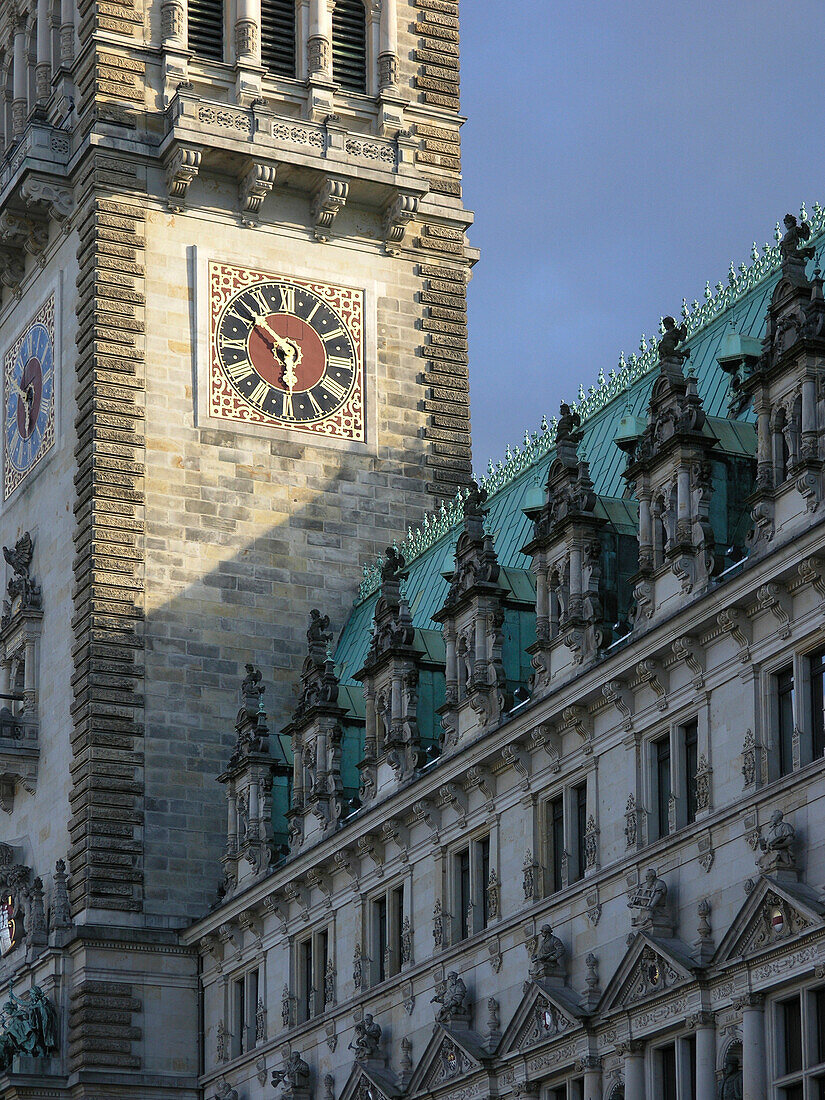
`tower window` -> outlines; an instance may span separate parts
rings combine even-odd
[[[333,78],[344,90],[359,93],[367,93],[366,39],[366,13],[363,0],[337,0],[332,17],[333,43]]]
[[[291,78],[295,76],[295,49],[296,31],[295,0],[261,0],[261,62],[271,73]]]
[[[224,29],[223,0],[188,0],[188,46],[199,57],[216,61],[223,61],[224,53]]]

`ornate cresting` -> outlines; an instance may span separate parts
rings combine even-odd
[[[366,705],[366,723],[364,757],[360,764],[362,802],[370,801],[378,792],[411,778],[419,764],[420,742],[417,720],[417,692],[420,656],[415,647],[415,632],[409,607],[400,590],[405,560],[394,548],[389,547],[382,570],[382,583],[376,608],[370,645],[364,665],[355,678],[363,683]]]
[[[307,632],[307,653],[301,675],[300,698],[290,723],[282,732],[291,739],[293,758],[293,781],[291,805],[288,813],[290,849],[295,852],[305,843],[316,840],[339,822],[343,814],[343,789],[341,775],[342,716],[346,713],[338,704],[339,685],[328,650],[332,640],[328,618],[313,608]]]
[[[464,503],[464,526],[456,546],[455,563],[445,604],[432,617],[442,625],[446,651],[446,700],[440,710],[445,748],[454,747],[461,737],[498,721],[506,707],[506,683],[502,657],[502,634],[505,590],[499,584],[500,570],[491,535],[484,531],[486,491],[473,484]]]
[[[605,620],[601,590],[602,550],[600,535],[604,522],[596,513],[597,499],[586,460],[577,453],[582,438],[579,415],[562,403],[556,434],[556,456],[551,464],[545,488],[545,503],[539,511],[528,513],[534,522],[533,537],[523,550],[531,559],[537,590],[537,639],[530,648],[537,689],[549,683],[551,649],[560,639],[571,651],[577,664],[598,654],[610,642],[610,629]]]

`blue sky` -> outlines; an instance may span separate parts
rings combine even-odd
[[[474,464],[479,472],[547,414],[616,364],[620,352],[637,350],[641,332],[655,333],[660,315],[679,312],[683,298],[701,300],[705,282],[725,281],[729,263],[747,261],[752,242],[773,241],[773,226],[787,211],[825,201],[825,89],[822,40],[825,33],[825,4],[821,0],[692,2],[625,0],[464,0],[461,6],[463,146],[465,203],[477,216],[469,238],[483,252],[470,284],[469,305]]]

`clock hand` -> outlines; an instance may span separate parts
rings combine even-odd
[[[302,352],[300,347],[294,341],[283,338],[269,325],[267,318],[263,315],[256,316],[256,326],[264,330],[271,338],[275,346],[284,353],[285,356],[294,358],[295,364],[300,363],[302,356]]]

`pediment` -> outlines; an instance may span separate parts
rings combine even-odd
[[[453,1084],[456,1080],[468,1077],[482,1069],[490,1056],[479,1036],[469,1028],[456,1025],[447,1027],[435,1023],[432,1036],[411,1078],[406,1094],[411,1095],[421,1092],[431,1092]]]
[[[525,1050],[567,1036],[578,1027],[583,1011],[569,990],[561,986],[552,986],[539,979],[525,982],[523,997],[511,1021],[505,1031],[499,1048],[502,1055]]]
[[[401,1094],[393,1076],[380,1063],[370,1062],[363,1063],[355,1062],[348,1079],[341,1094],[340,1100],[396,1100]]]
[[[720,944],[714,962],[719,963],[769,950],[779,943],[794,939],[822,927],[825,907],[813,891],[801,884],[781,884],[766,875],[760,879],[745,901]]]
[[[607,985],[598,1010],[603,1013],[625,1008],[658,996],[673,988],[693,981],[696,964],[686,947],[679,940],[655,938],[644,933],[637,933],[622,962]]]

